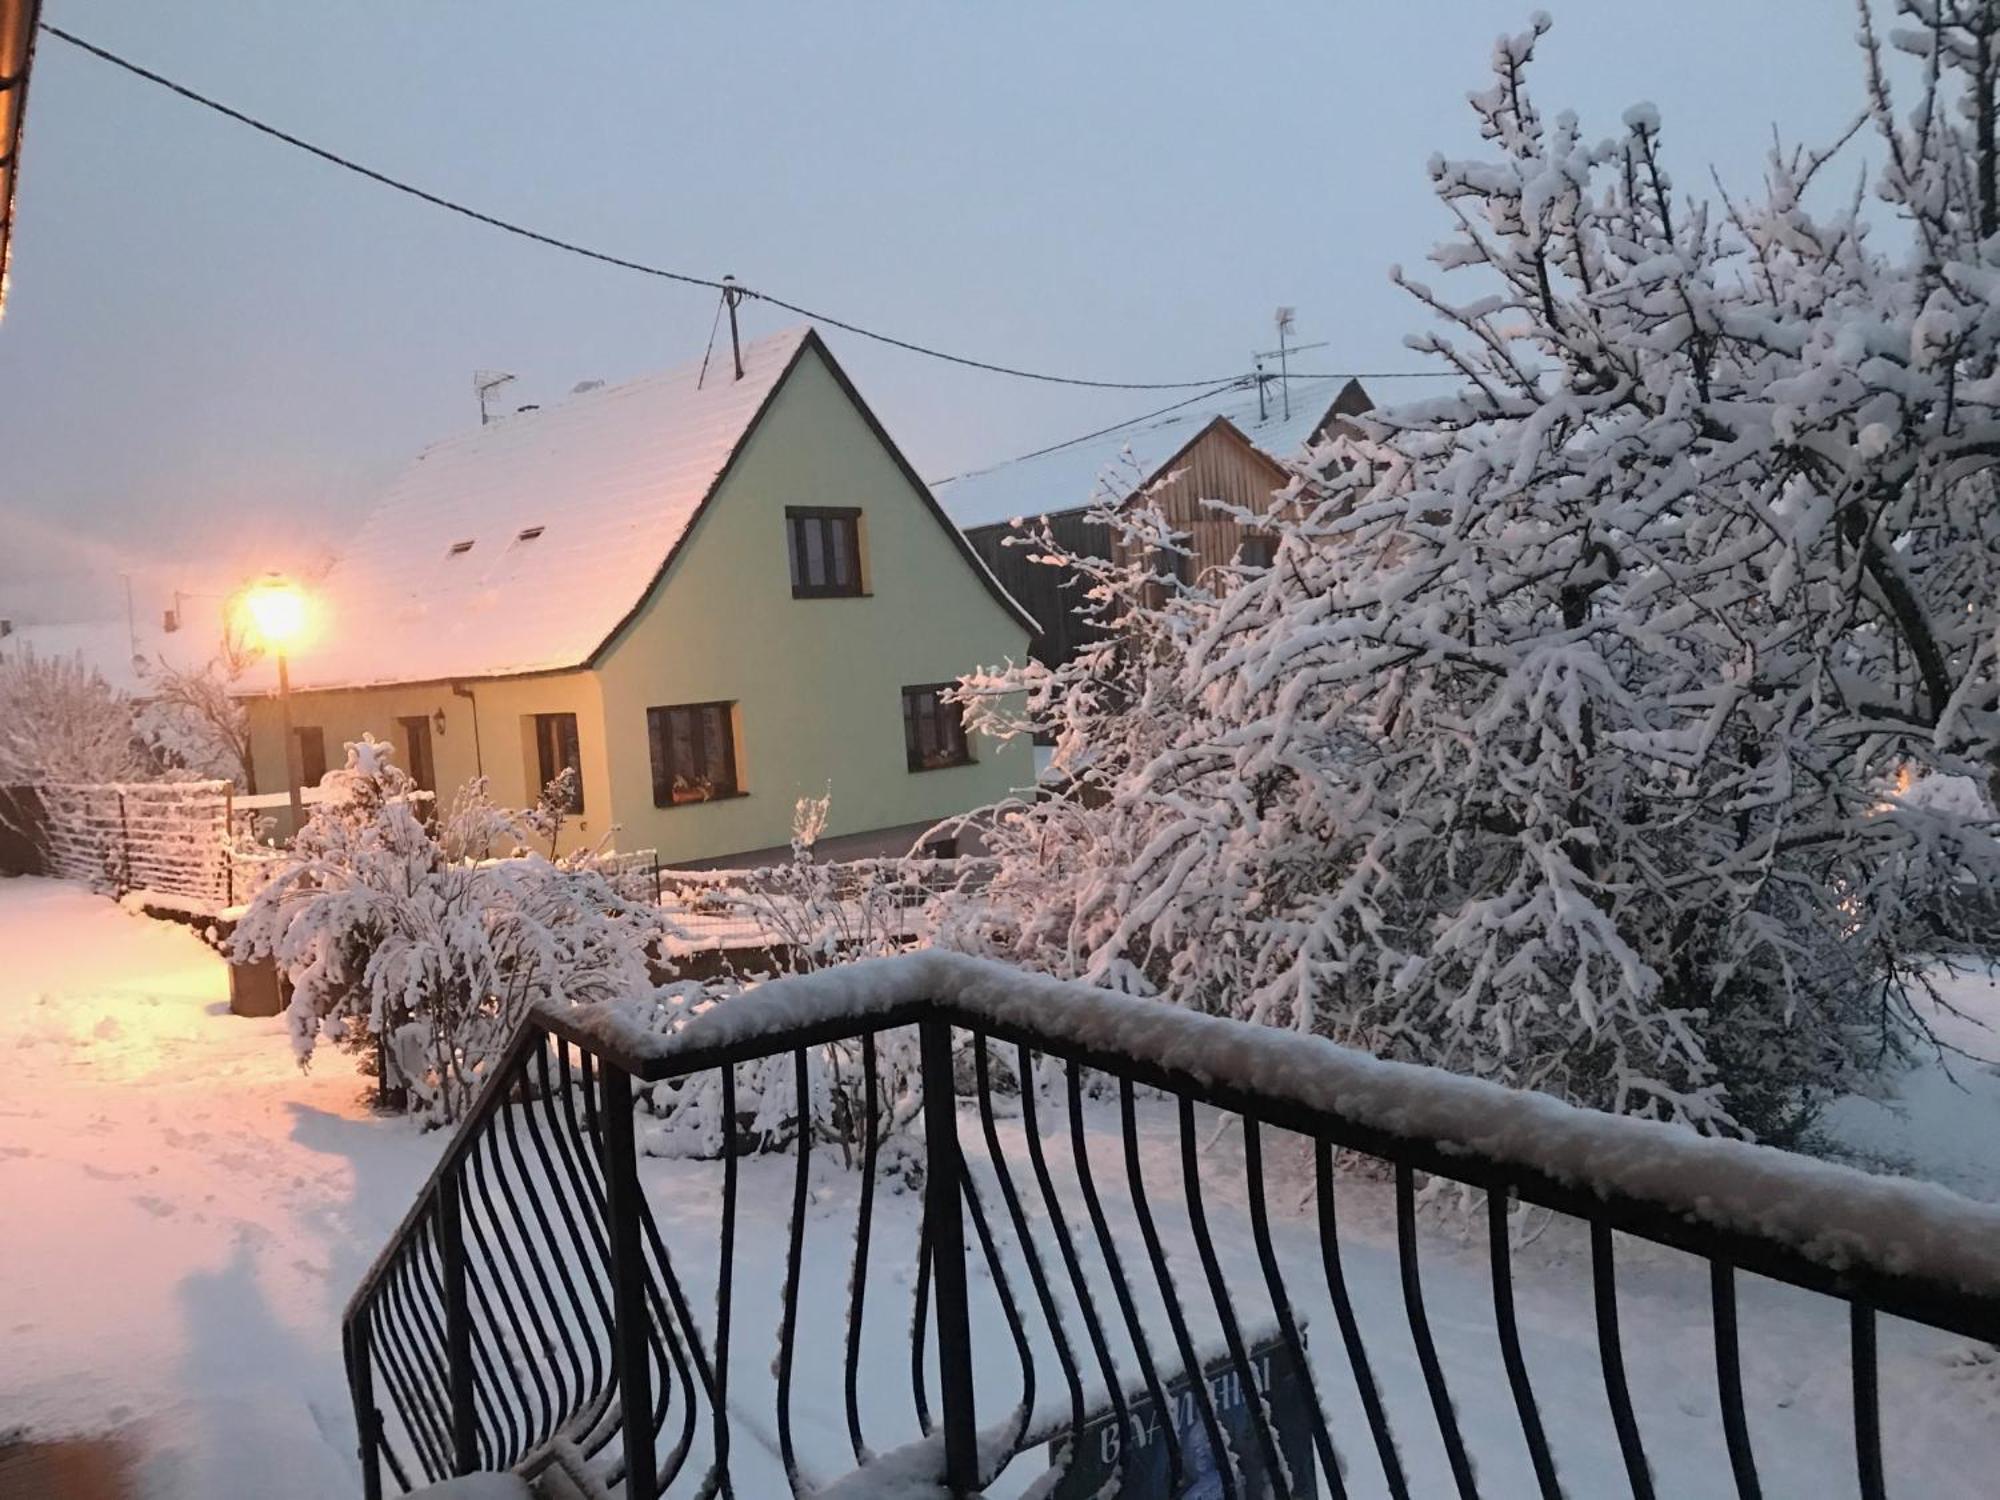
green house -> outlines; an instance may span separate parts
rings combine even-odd
[[[902,853],[935,821],[987,804],[1032,783],[1032,749],[968,734],[940,691],[977,667],[1023,658],[1035,628],[945,516],[815,332],[803,327],[744,346],[741,377],[725,358],[521,412],[429,448],[392,485],[314,590],[310,632],[290,658],[295,733],[306,785],[342,762],[342,745],[368,732],[394,743],[401,764],[441,795],[482,774],[499,800],[524,806],[563,768],[579,773],[573,841],[594,842],[614,827],[619,849],[655,848],[666,863],[744,862],[788,843],[797,798],[832,793],[825,853]],[[267,686],[250,704],[258,791],[283,790],[286,763],[276,703]]]

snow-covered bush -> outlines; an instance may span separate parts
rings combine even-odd
[[[357,1035],[381,1042],[390,1082],[408,1089],[430,1124],[456,1119],[531,1003],[581,1004],[650,992],[645,949],[661,930],[657,912],[623,900],[581,854],[556,863],[529,848],[536,835],[523,816],[493,804],[482,781],[468,783],[436,819],[428,821],[407,774],[391,762],[387,746],[370,738],[349,746],[346,768],[332,775],[338,794],[319,804],[247,911],[231,940],[236,958],[272,958],[294,986],[288,1021],[303,1066],[323,1039]]]
[[[1637,106],[1614,137],[1593,141],[1572,114],[1543,117],[1526,80],[1546,20],[1496,46],[1493,86],[1472,96],[1488,155],[1430,166],[1454,233],[1432,257],[1466,294],[1396,278],[1443,326],[1412,341],[1463,376],[1460,393],[1363,418],[1364,436],[1317,453],[1276,521],[1277,560],[1212,591],[1089,563],[1092,605],[1116,625],[1071,667],[1004,672],[970,684],[973,716],[1053,733],[1070,795],[1005,810],[987,837],[1004,862],[988,899],[954,904],[949,941],[1625,1111],[1775,1135],[1918,1025],[1905,996],[1935,948],[1995,948],[1989,893],[2000,887],[1993,825],[1892,796],[1903,775],[1990,778],[2000,758],[2000,187],[1989,112],[2000,72],[2000,4],[1903,0],[1895,45],[1923,62],[1923,95],[1907,120],[1894,111],[1880,46],[1863,11],[1864,113],[1886,161],[1873,179],[1882,208],[1809,194],[1836,152],[1773,151],[1757,196],[1705,202],[1675,188],[1655,111]],[[1113,516],[1140,557],[1163,527],[1142,509]],[[1004,710],[1002,692],[1026,692],[1024,718]]]

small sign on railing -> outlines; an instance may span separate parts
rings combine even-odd
[[[1115,1411],[1107,1407],[1087,1419],[1081,1428],[1050,1443],[1051,1467],[1070,1464],[1049,1500],[1202,1500],[1226,1495],[1221,1469],[1227,1459],[1215,1450],[1193,1382],[1184,1371],[1164,1384],[1171,1430],[1180,1450],[1182,1470],[1178,1487],[1172,1486],[1167,1424],[1144,1388],[1126,1398],[1134,1449],[1119,1463],[1127,1434]],[[1247,1348],[1247,1361],[1256,1386],[1253,1394],[1234,1360],[1226,1355],[1208,1365],[1203,1376],[1218,1428],[1236,1463],[1244,1500],[1290,1500],[1318,1495],[1310,1411],[1312,1396],[1306,1377],[1284,1341],[1274,1334]],[[1289,1476],[1272,1474],[1265,1460],[1253,1401],[1265,1401],[1275,1442]]]

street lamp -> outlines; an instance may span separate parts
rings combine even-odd
[[[246,589],[242,597],[243,610],[258,641],[275,656],[289,804],[294,838],[303,824],[300,756],[292,721],[287,649],[304,636],[308,606],[303,589],[284,575],[273,570]]]

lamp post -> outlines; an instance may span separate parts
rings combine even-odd
[[[274,570],[249,587],[243,597],[244,608],[259,640],[275,656],[282,735],[284,744],[288,798],[294,838],[303,824],[300,756],[292,721],[287,649],[302,636],[306,621],[305,593],[291,580]]]

